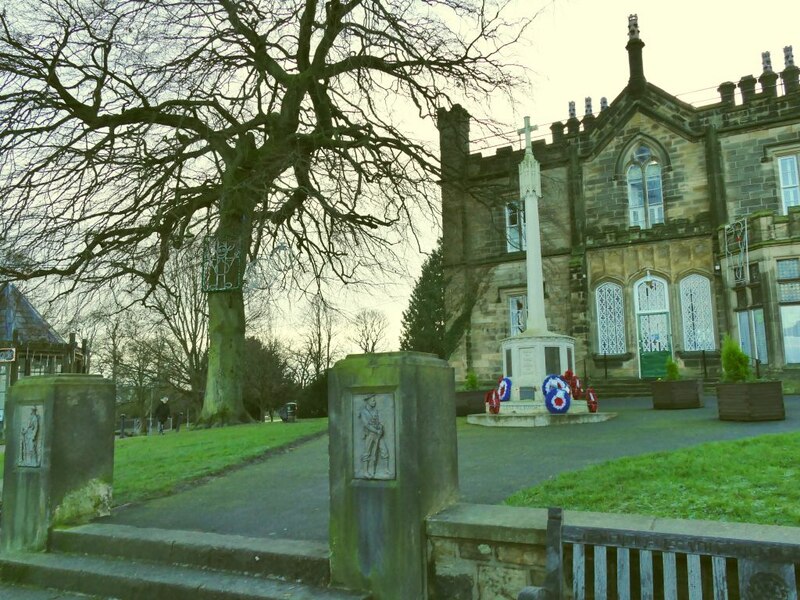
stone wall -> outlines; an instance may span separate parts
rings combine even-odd
[[[544,586],[546,572],[546,544],[547,510],[496,505],[457,504],[429,518],[426,524],[428,556],[428,592],[430,600],[515,600],[525,586]],[[703,554],[704,541],[741,557],[739,576],[743,564],[752,561],[761,569],[770,570],[757,560],[759,556],[769,556],[779,562],[794,560],[792,579],[800,566],[796,558],[778,558],[773,549],[781,547],[783,556],[798,557],[800,528],[695,520],[665,519],[640,515],[565,511],[563,525],[568,526],[608,530],[617,540],[628,539],[648,540],[654,536],[674,536],[681,544]],[[608,556],[609,597],[616,597],[616,558],[613,549]],[[564,550],[565,589],[572,590],[571,564],[572,552],[570,545],[566,544]],[[739,600],[738,586],[731,582],[738,576],[730,563],[728,573],[728,599]],[[704,597],[711,597],[710,585],[712,578],[710,561],[703,560]],[[678,569],[677,584],[682,598],[688,588],[686,569]],[[592,577],[586,572],[587,597],[592,598]],[[588,570],[592,549],[586,548],[586,564]],[[656,597],[660,597],[658,586],[662,581],[659,575],[656,581]],[[661,558],[654,558],[656,572]],[[636,583],[638,573],[632,573],[632,581]],[[635,560],[636,550],[631,550],[631,560]]]
[[[774,152],[786,146],[797,145],[800,138],[800,123],[756,131],[736,131],[728,135],[720,136],[720,143],[729,215],[732,220],[763,210],[782,212],[779,190],[779,176],[777,170],[777,162],[772,159]]]
[[[528,509],[503,506],[458,504],[427,520],[429,579],[429,599],[434,600],[515,600],[525,585],[543,585],[545,574],[545,534],[548,512],[543,509]]]

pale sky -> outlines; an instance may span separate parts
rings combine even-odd
[[[600,111],[600,98],[605,95],[610,103],[627,84],[629,72],[626,49],[628,14],[638,13],[640,36],[645,45],[643,52],[644,73],[648,81],[692,104],[703,105],[718,101],[717,86],[724,81],[737,82],[744,75],[760,76],[761,70],[761,52],[770,51],[774,72],[784,69],[784,46],[793,45],[796,65],[800,66],[800,0],[776,0],[759,4],[714,0],[629,1],[613,0],[556,0],[552,2],[516,0],[513,8],[521,14],[539,13],[518,50],[519,61],[530,69],[530,89],[519,89],[514,110],[499,97],[490,110],[512,131],[522,126],[522,117],[530,114],[532,123],[540,125],[539,134],[548,133],[550,123],[568,119],[568,102],[574,99],[579,119],[584,115],[584,98],[591,95],[595,114]],[[410,253],[409,261],[410,278],[377,295],[360,294],[347,301],[353,313],[357,306],[373,307],[385,312],[391,322],[385,350],[398,349],[402,313],[424,257]],[[496,139],[472,144],[475,151],[487,146],[508,144]],[[355,351],[342,336],[344,351]],[[434,230],[428,242],[432,248],[438,234]],[[483,154],[493,154],[496,148],[491,146]],[[509,139],[519,148],[517,135]],[[480,137],[480,133],[473,128],[472,138]],[[432,137],[437,134],[430,123]]]

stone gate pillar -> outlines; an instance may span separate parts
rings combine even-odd
[[[454,380],[453,371],[446,362],[430,354],[398,352],[349,356],[332,369],[329,383],[331,580],[333,584],[372,592],[376,600],[426,598],[426,553],[425,518],[456,500],[458,489]]]
[[[45,549],[49,528],[54,525],[70,523],[110,513],[114,445],[115,401],[114,383],[97,375],[62,374],[53,376],[29,377],[18,380],[11,388],[5,414],[6,445],[3,484],[3,503],[0,545],[3,551],[36,551]]]

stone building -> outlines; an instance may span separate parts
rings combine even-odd
[[[767,52],[762,57],[763,73],[718,85],[719,102],[695,108],[645,80],[642,48],[636,17],[630,17],[628,38],[629,83],[610,104],[603,100],[596,115],[587,97],[584,118],[578,119],[572,102],[568,121],[551,124],[552,142],[534,141],[531,148],[541,167],[543,197],[539,204],[547,324],[552,331],[575,337],[574,367],[595,379],[645,379],[663,376],[666,356],[672,354],[687,374],[718,375],[721,339],[726,332],[738,339],[761,371],[787,378],[800,371],[800,105],[799,68],[794,65],[791,47],[784,48],[784,70],[774,72]],[[501,341],[523,331],[526,317],[524,216],[516,171],[524,152],[506,146],[490,156],[469,153],[470,116],[461,106],[439,113],[442,184],[443,239],[448,325],[460,334],[460,342],[450,358],[459,383],[470,369],[486,384],[512,369],[501,352]]]

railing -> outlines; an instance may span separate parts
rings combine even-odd
[[[683,531],[676,532],[615,529],[565,525],[561,508],[551,508],[548,512],[547,543],[547,575],[544,587],[527,587],[519,595],[519,600],[559,600],[569,597],[575,600],[620,599],[663,600],[797,600],[800,553],[800,535],[792,534],[770,539],[743,539],[732,536],[690,535]],[[571,569],[564,570],[567,563],[571,563]]]

